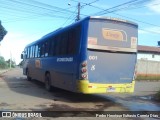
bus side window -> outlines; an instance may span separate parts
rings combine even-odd
[[[36,45],[35,48],[35,56],[37,59],[38,55],[38,45]]]
[[[36,45],[32,46],[32,58],[36,57],[35,56],[35,46]]]
[[[38,47],[38,53],[37,57],[40,57],[41,51],[41,44],[39,44]]]
[[[26,58],[28,58],[28,48],[26,48]]]
[[[44,57],[45,51],[45,43],[42,43],[41,47],[40,51],[41,49],[40,53],[40,57]]]
[[[23,53],[23,59],[26,59],[26,47]]]
[[[55,41],[53,37],[49,40],[49,56],[54,56],[54,43]]]
[[[68,53],[71,54],[76,54],[78,50],[78,44],[80,40],[81,35],[80,37],[81,33],[81,26],[77,26],[76,28],[70,30],[69,33],[68,46]]]
[[[27,58],[30,58],[30,47],[28,47],[27,50]]]
[[[32,45],[30,48],[30,58],[32,58]]]
[[[76,41],[76,31],[72,30],[69,32],[69,37],[68,44],[69,48],[68,46],[68,53],[71,54],[75,54],[76,50],[75,52],[76,48],[75,50],[76,45],[75,47]]]
[[[63,34],[62,35],[60,44],[59,48],[60,46],[60,54],[62,55],[66,55],[67,53],[67,48],[68,44],[67,46],[68,38],[68,33],[67,32]]]
[[[60,55],[60,48],[61,50],[60,46],[61,36],[59,35],[58,36],[57,35],[55,39],[54,43],[55,41],[54,47],[55,55]]]
[[[49,41],[47,40],[44,45],[44,56],[47,57],[49,52]]]

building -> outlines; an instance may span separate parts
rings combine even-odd
[[[140,60],[145,60],[156,61],[160,61],[160,47],[146,46],[138,45],[138,50],[137,59]]]

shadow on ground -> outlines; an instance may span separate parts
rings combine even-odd
[[[113,102],[109,99],[106,98],[108,97],[99,96],[95,94],[85,94],[75,93],[60,89],[56,88],[53,88],[52,92],[49,92],[44,89],[44,84],[40,82],[35,80],[29,81],[27,81],[26,77],[22,75],[20,77],[16,77],[14,74],[9,76],[8,77],[7,73],[2,76],[1,76],[4,80],[4,81],[10,90],[19,94],[27,95],[35,97],[47,99],[52,101],[49,107],[44,103],[45,104],[39,104],[38,108],[39,107],[43,109],[41,110],[52,111],[67,111],[65,110],[74,111],[101,111],[110,107],[117,106],[117,104]],[[32,110],[37,110],[37,109],[33,107]]]

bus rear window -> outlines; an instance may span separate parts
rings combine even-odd
[[[91,19],[89,23],[88,38],[88,48],[105,49],[113,48],[120,49],[125,51],[126,47],[128,49],[136,49],[137,45],[138,30],[138,26],[126,22],[110,20],[106,19],[99,19],[93,20]]]

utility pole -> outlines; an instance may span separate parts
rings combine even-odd
[[[10,70],[12,66],[12,54],[10,49]]]
[[[80,6],[81,8],[80,3],[79,1],[77,8],[78,8],[78,11],[77,16],[75,21],[79,21],[80,19]]]

